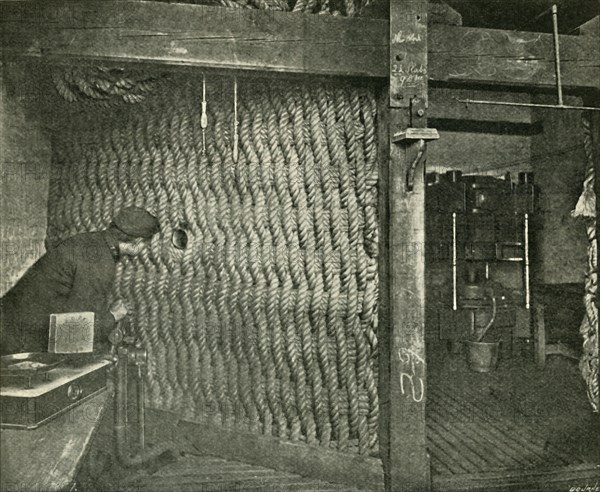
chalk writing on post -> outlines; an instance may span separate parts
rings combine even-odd
[[[401,393],[417,403],[423,401],[425,394],[425,386],[424,382],[425,368],[425,360],[411,349],[403,348],[398,349],[398,356],[400,363],[400,385]]]
[[[420,33],[406,33],[401,30],[394,35],[392,39],[392,43],[397,44],[412,44],[417,43],[422,41],[422,37]]]
[[[422,64],[414,64],[392,63],[392,73],[396,78],[397,84],[401,87],[413,87],[418,85],[427,79],[427,67]]]

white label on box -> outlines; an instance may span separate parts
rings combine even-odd
[[[50,315],[49,339],[48,352],[60,354],[79,353],[86,353],[93,352],[94,330],[95,312],[72,312],[70,313],[59,313]]]

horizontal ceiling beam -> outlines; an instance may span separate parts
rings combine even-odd
[[[388,21],[382,19],[350,18],[248,9],[230,9],[189,4],[117,0],[95,1],[76,0],[67,2],[0,2],[0,19],[2,51],[4,55],[152,63],[302,74],[386,78],[388,74]],[[526,88],[553,88],[555,83],[552,35],[548,34],[436,25],[429,28],[429,80],[465,84],[508,85]],[[560,35],[563,87],[573,89],[600,89],[600,51],[598,39],[593,37]],[[409,76],[412,68],[399,61],[397,68]],[[403,32],[397,34],[403,40]]]
[[[553,38],[552,34],[447,26],[440,25],[430,30],[429,37],[430,53],[430,69],[429,76],[431,80],[450,82],[469,82],[527,87],[554,88],[556,83]],[[559,35],[562,81],[562,87],[584,89],[600,89],[600,43],[598,37]]]
[[[59,2],[0,2],[0,23],[4,31],[2,43],[5,50],[23,52],[33,55],[62,56],[92,59],[149,62],[176,65],[204,66],[217,68],[351,76],[384,77],[387,63],[385,22],[360,19],[247,9],[233,9],[187,4],[118,0],[92,1]]]

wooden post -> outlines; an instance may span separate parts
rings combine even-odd
[[[534,301],[534,337],[535,359],[537,365],[539,369],[543,369],[545,367],[546,357],[546,337],[544,304],[541,298]]]
[[[385,475],[385,490],[390,491],[426,491],[431,489],[430,467],[427,449],[425,414],[426,390],[426,374],[424,328],[425,287],[424,282],[424,195],[425,189],[423,160],[426,143],[422,140],[396,142],[395,135],[409,128],[426,127],[427,86],[427,0],[410,1],[392,0],[390,4],[390,61],[388,111],[389,158],[388,169],[389,228],[387,266],[387,279],[389,283],[388,300],[387,324],[383,326],[385,355],[382,352],[382,372],[386,374],[382,381],[382,453]]]

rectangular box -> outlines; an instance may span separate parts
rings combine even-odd
[[[104,360],[88,363],[81,367],[60,366],[48,372],[50,379],[42,381],[30,388],[25,388],[21,385],[3,386],[0,390],[0,423],[3,428],[34,429],[85,401],[106,388],[107,380],[107,368],[111,362]]]
[[[69,313],[59,313],[50,315],[48,352],[60,354],[81,353],[89,353],[93,351],[94,333],[94,326],[95,316],[94,312],[73,312]]]

